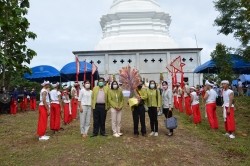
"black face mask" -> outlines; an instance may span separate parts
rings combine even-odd
[[[142,89],[142,85],[139,85],[138,88],[139,90]]]

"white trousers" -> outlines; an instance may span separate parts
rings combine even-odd
[[[81,134],[87,134],[90,127],[91,110],[91,106],[82,106],[83,108],[83,112],[81,112],[79,113],[80,119],[80,128]]]
[[[112,126],[113,134],[120,133],[121,126],[121,122],[122,110],[121,111],[117,111],[113,108],[111,108],[111,122]]]

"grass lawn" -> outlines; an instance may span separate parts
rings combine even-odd
[[[122,166],[133,165],[148,165],[152,166],[157,165],[216,165],[250,165],[250,130],[249,126],[250,118],[250,98],[244,97],[236,98],[236,103],[237,109],[235,114],[237,123],[236,139],[232,140],[223,136],[224,128],[221,108],[217,109],[220,122],[219,130],[215,132],[210,131],[207,121],[204,117],[204,110],[202,114],[203,120],[202,124],[195,128],[187,116],[174,111],[174,115],[178,118],[179,125],[172,138],[165,136],[166,130],[164,126],[164,116],[159,116],[159,137],[141,137],[137,138],[133,137],[133,130],[132,115],[129,109],[123,111],[122,122],[122,131],[125,135],[119,138],[114,138],[112,135],[110,120],[110,111],[108,114],[106,122],[106,129],[109,137],[103,137],[99,136],[94,138],[81,139],[78,119],[67,126],[63,126],[65,130],[54,135],[48,129],[48,135],[51,135],[51,139],[46,142],[39,142],[36,133],[38,112],[31,112],[19,113],[15,116],[9,115],[0,115],[0,166],[9,165],[67,165],[92,165],[118,165]],[[146,113],[147,131],[149,134],[149,121],[148,116]],[[92,132],[92,121],[91,128],[89,134]]]

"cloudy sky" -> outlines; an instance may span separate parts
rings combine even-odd
[[[102,31],[99,23],[101,16],[108,12],[113,0],[30,0],[30,7],[28,17],[31,25],[30,30],[36,33],[38,36],[35,41],[29,41],[28,45],[37,52],[38,55],[32,60],[30,67],[41,65],[51,65],[60,70],[66,63],[74,61],[74,56],[71,51],[84,51],[93,50],[95,46],[102,37]],[[181,48],[196,48],[195,34],[197,38],[198,47],[203,48],[201,55],[202,63],[203,63],[210,59],[210,53],[214,50],[216,43],[223,43],[230,47],[236,47],[240,44],[231,36],[218,35],[217,33],[218,27],[213,26],[214,20],[218,15],[219,13],[214,10],[213,0],[157,0],[163,9],[171,15],[172,19],[172,23],[170,27],[170,34],[171,36]]]

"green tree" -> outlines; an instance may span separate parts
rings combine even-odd
[[[36,52],[26,46],[26,42],[30,39],[36,39],[36,34],[29,31],[29,25],[28,19],[24,16],[27,15],[29,4],[29,0],[0,0],[0,72],[2,79],[2,85],[4,86],[10,80],[6,80],[6,72],[14,77],[18,74],[22,74],[25,72],[30,72],[29,67],[25,64],[30,64],[31,59],[36,55]]]
[[[238,54],[242,55],[248,60],[250,60],[250,42],[249,44],[250,38],[250,0],[216,0],[214,2],[216,10],[220,12],[220,15],[216,18],[215,23],[215,25],[220,27],[219,32],[220,33],[227,35],[229,34],[233,34],[235,38],[239,40],[242,44],[240,48],[238,50]]]
[[[231,58],[229,50],[226,46],[220,43],[218,43],[215,49],[211,54],[212,59],[215,61],[216,66],[218,70],[218,76],[220,80],[227,80],[232,81],[234,74],[232,68]]]

